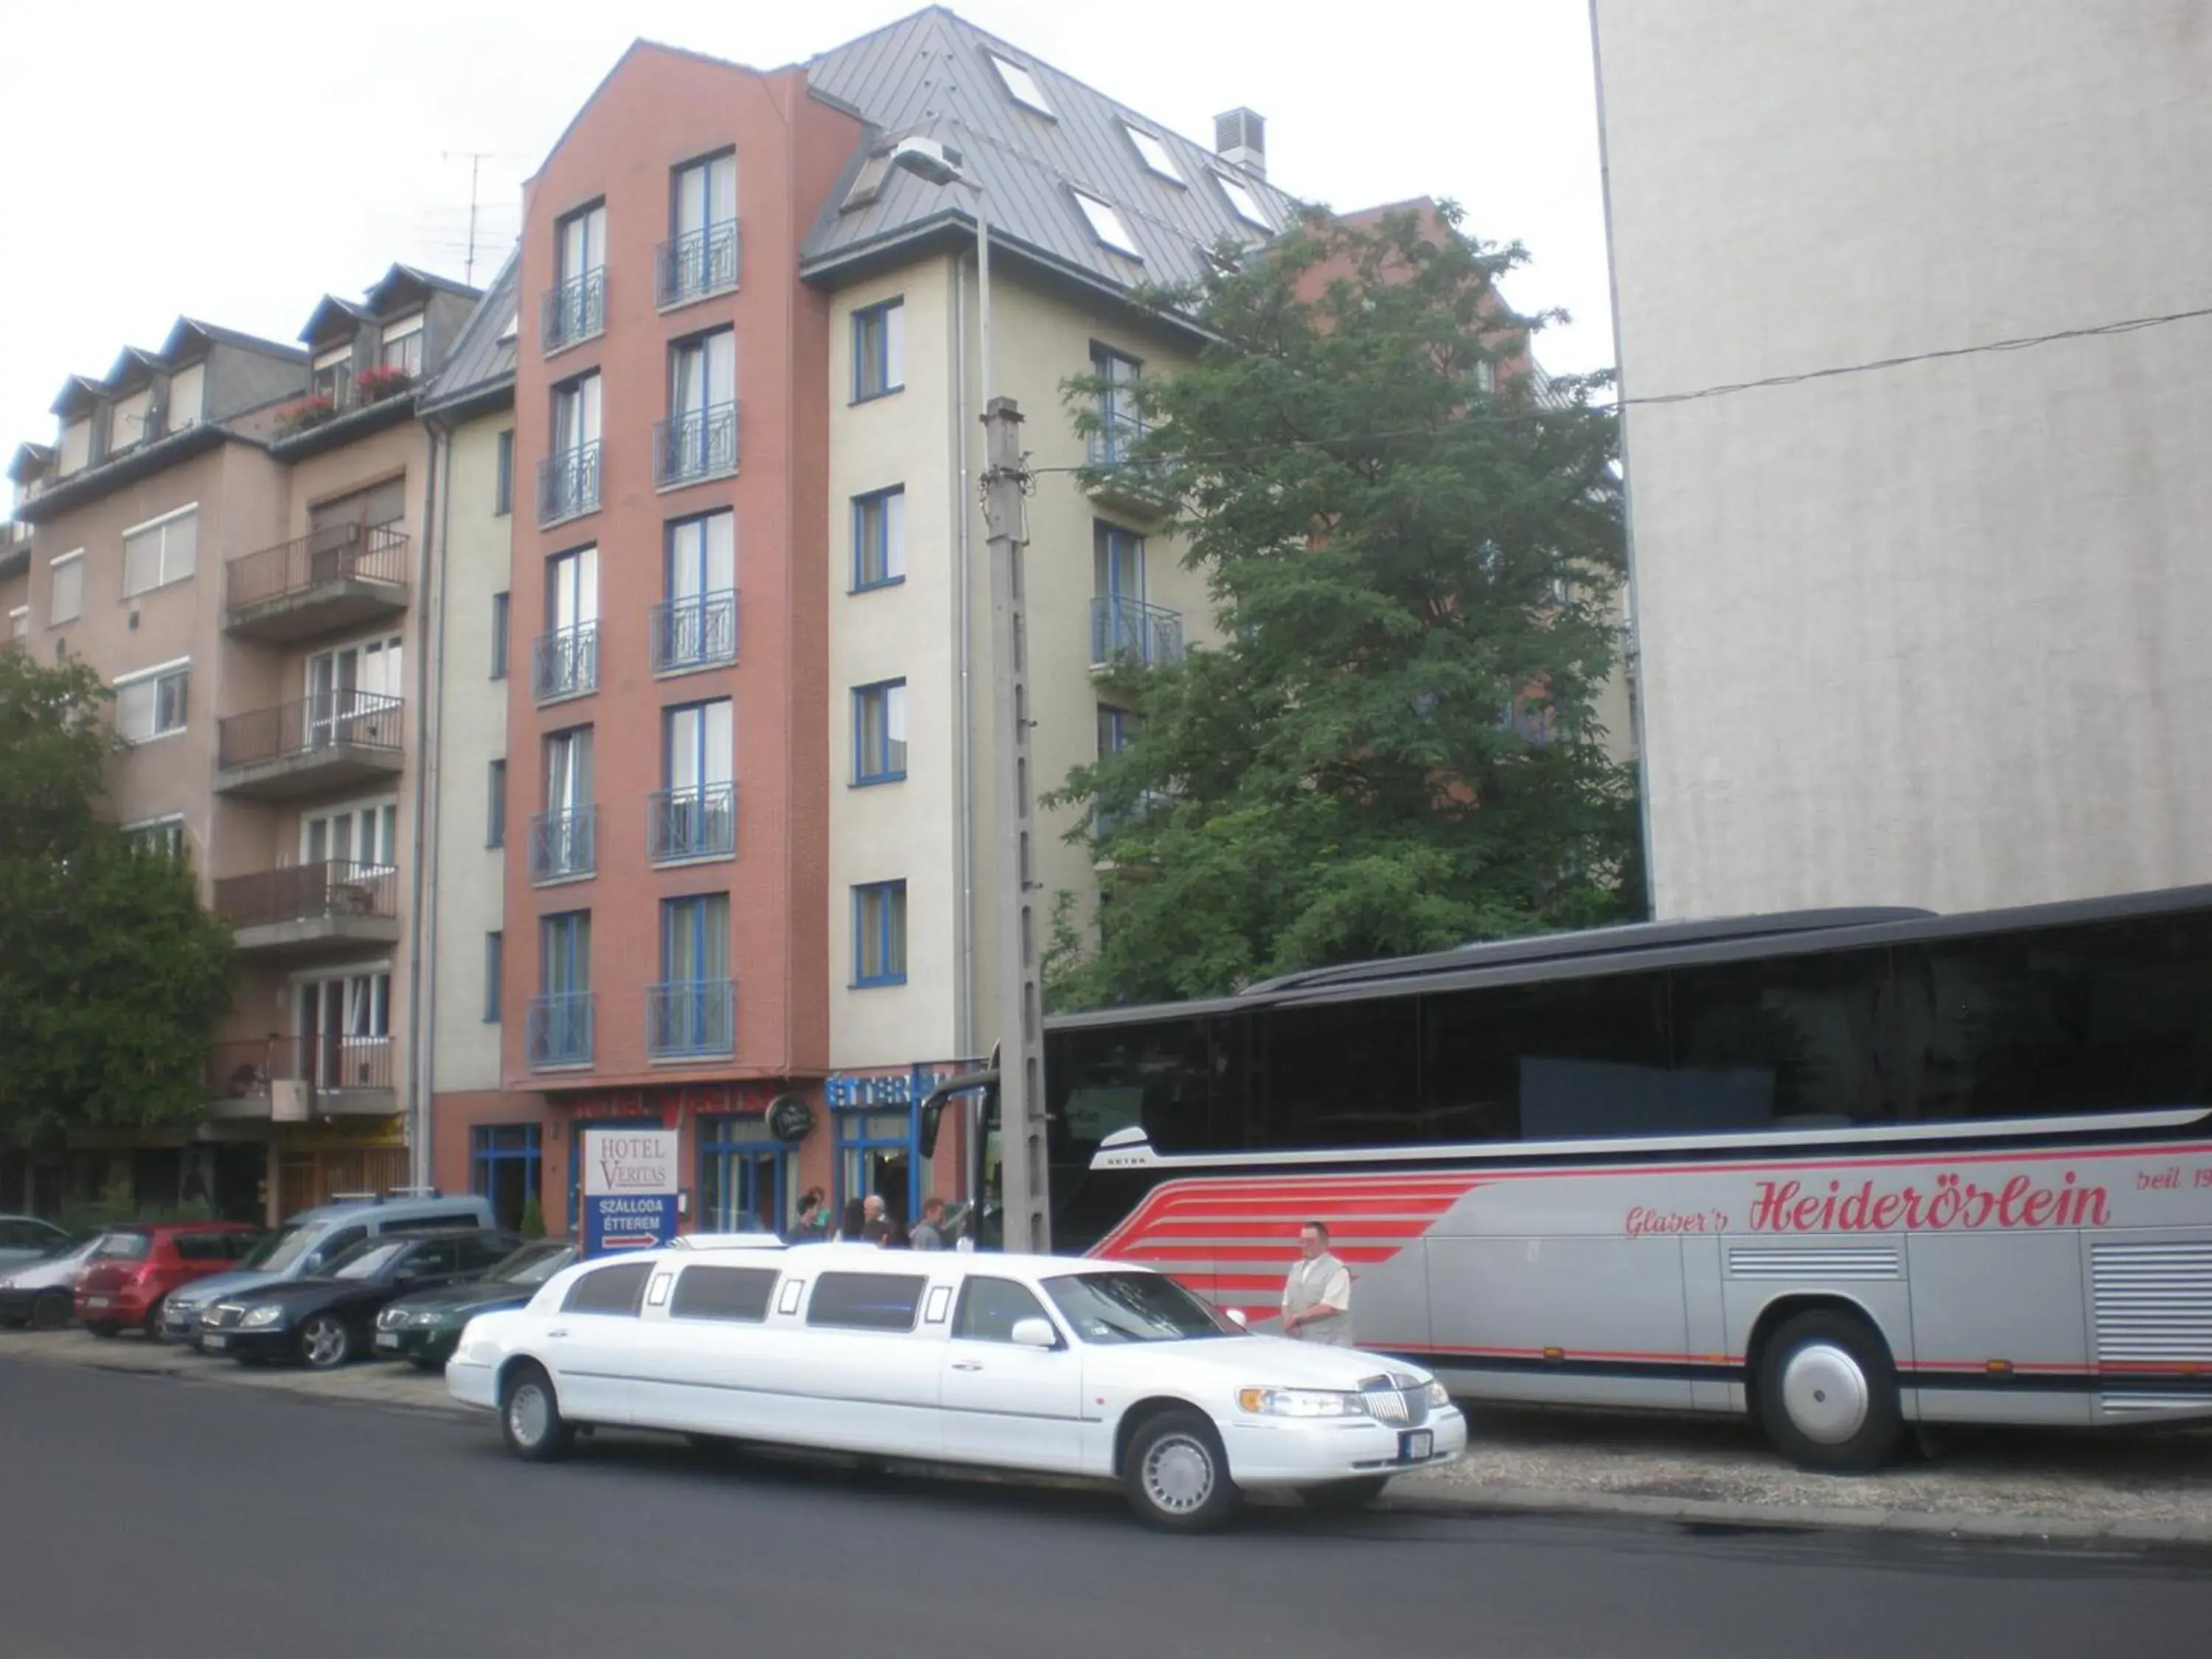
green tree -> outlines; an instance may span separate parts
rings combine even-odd
[[[105,709],[109,695],[91,668],[76,660],[45,666],[21,650],[0,649],[0,1135],[22,1143],[77,1127],[144,1127],[191,1122],[203,1108],[209,1031],[227,1005],[230,931],[200,908],[191,872],[181,862],[143,851],[99,813],[105,766],[118,745]]]
[[[1117,387],[1126,462],[1156,489],[1208,586],[1223,641],[1161,666],[1122,665],[1105,678],[1104,694],[1133,714],[1127,746],[1073,772],[1049,802],[1091,809],[1070,839],[1091,842],[1099,859],[1105,925],[1092,941],[1076,932],[1073,900],[1059,903],[1048,985],[1056,1006],[1220,994],[1279,972],[1613,919],[1634,907],[1632,780],[1607,757],[1593,704],[1615,662],[1624,544],[1614,416],[1592,401],[1607,377],[1538,379],[1526,371],[1528,340],[1554,316],[1514,313],[1496,285],[1525,255],[1468,238],[1449,205],[1353,224],[1316,212],[1257,254],[1218,257],[1196,288],[1145,297],[1196,321],[1210,342],[1191,367]],[[1079,427],[1097,433],[1100,381],[1066,385]]]

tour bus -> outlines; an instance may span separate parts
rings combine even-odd
[[[1324,1221],[1353,1275],[1357,1343],[1429,1367],[1460,1397],[1751,1413],[1778,1449],[1808,1468],[1865,1469],[1889,1457],[1906,1422],[2130,1425],[2212,1415],[2212,886],[1967,915],[1876,908],[1626,926],[1299,974],[1214,1000],[1055,1017],[1045,1036],[1052,1248],[1151,1265],[1263,1328],[1307,1218]],[[970,1192],[996,1192],[995,1091],[968,1078],[975,1161]],[[924,1113],[933,1140],[947,1090]]]

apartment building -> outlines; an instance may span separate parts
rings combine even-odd
[[[1910,6],[1810,7],[1784,0],[1595,0],[1595,22],[1623,386],[1651,876],[1662,918],[1877,902],[1966,910],[2212,880],[2212,659],[2203,648],[2212,600],[2200,529],[2212,515],[2212,414],[2200,392],[2212,355],[2198,250],[2212,248],[2212,204],[2195,184],[2212,161],[2212,42],[2196,9],[1936,0]]]
[[[404,1018],[418,920],[412,836],[423,706],[414,678],[419,556],[432,489],[411,396],[426,365],[441,356],[477,296],[446,280],[396,265],[360,299],[325,297],[290,346],[181,319],[159,350],[126,349],[106,375],[72,377],[55,401],[56,442],[21,446],[9,468],[33,551],[10,624],[27,649],[88,660],[116,690],[115,720],[130,748],[114,767],[110,793],[122,821],[196,870],[207,902],[237,929],[234,1000],[210,1062],[207,1121],[192,1131],[80,1139],[33,1158],[32,1197],[48,1206],[127,1180],[144,1203],[205,1195],[224,1213],[276,1218],[338,1191],[378,1189],[405,1182],[413,1031]]]

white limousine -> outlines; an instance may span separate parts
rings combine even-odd
[[[554,1276],[525,1307],[471,1320],[446,1372],[458,1401],[498,1412],[507,1444],[523,1458],[546,1459],[567,1450],[579,1425],[622,1425],[884,1457],[1120,1480],[1140,1517],[1169,1528],[1198,1529],[1227,1519],[1243,1490],[1294,1488],[1317,1504],[1366,1502],[1397,1472],[1449,1462],[1465,1450],[1466,1421],[1431,1376],[1369,1353],[1249,1334],[1162,1273],[1111,1262],[1044,1256],[889,1253],[870,1246],[824,1244],[774,1249],[676,1248],[594,1260]]]

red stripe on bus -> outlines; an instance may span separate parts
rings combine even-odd
[[[1125,1224],[1125,1231],[1137,1239],[1220,1237],[1241,1239],[1276,1238],[1295,1241],[1304,1223],[1293,1215],[1213,1219],[1198,1218],[1142,1221],[1141,1215],[1135,1224]],[[1347,1242],[1364,1238],[1407,1240],[1424,1236],[1437,1218],[1431,1216],[1356,1221],[1332,1231],[1332,1239],[1342,1238]]]
[[[1172,1241],[1147,1239],[1125,1246],[1120,1253],[1124,1259],[1186,1261],[1206,1260],[1231,1262],[1280,1262],[1286,1273],[1292,1261],[1281,1246],[1230,1245],[1196,1248],[1177,1244]],[[1396,1256],[1403,1246],[1346,1243],[1332,1238],[1331,1251],[1341,1260],[1350,1265],[1380,1264]]]
[[[1565,1362],[1592,1360],[1668,1364],[1691,1364],[1741,1366],[1742,1357],[1722,1354],[1489,1346],[1463,1344],[1443,1345],[1389,1340],[1378,1345],[1382,1351],[1509,1358],[1557,1358]]]

